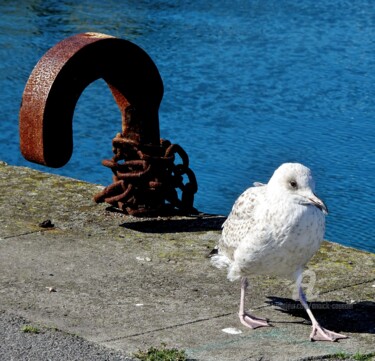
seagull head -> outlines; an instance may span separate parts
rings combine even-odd
[[[321,210],[325,215],[328,214],[328,209],[324,202],[315,194],[315,184],[311,170],[307,167],[299,163],[284,163],[276,170],[268,183],[268,187],[272,190],[274,190],[278,192],[292,197],[295,202],[301,205],[310,206],[314,206]]]

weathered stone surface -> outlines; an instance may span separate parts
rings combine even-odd
[[[92,197],[98,190],[98,186],[25,168],[0,165],[0,310],[19,315],[44,325],[54,327],[109,347],[123,350],[130,355],[135,351],[165,342],[168,346],[185,349],[192,358],[198,360],[281,360],[298,360],[307,357],[359,352],[365,354],[375,351],[375,302],[375,255],[326,242],[311,262],[304,281],[314,313],[324,326],[349,335],[349,339],[335,343],[309,342],[310,327],[307,316],[292,299],[294,288],[290,281],[271,278],[252,277],[249,291],[248,306],[256,310],[257,315],[269,318],[274,327],[255,330],[245,329],[238,321],[239,284],[227,282],[225,272],[212,268],[206,256],[219,237],[223,216],[211,216],[138,219],[108,210],[106,205],[93,203]],[[243,332],[239,334],[227,334],[221,330],[232,326]],[[53,222],[54,228],[43,228],[38,225],[49,218]],[[48,287],[56,288],[56,292],[49,292]]]

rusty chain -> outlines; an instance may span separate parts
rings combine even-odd
[[[113,184],[108,186],[94,197],[96,203],[106,202],[128,214],[136,216],[147,216],[169,214],[178,212],[184,214],[194,214],[198,212],[193,206],[194,196],[198,188],[195,174],[189,167],[189,159],[187,153],[178,145],[162,139],[159,146],[146,145],[125,137],[119,132],[112,141],[114,157],[110,160],[103,160],[102,164],[113,171]],[[182,164],[175,164],[176,154],[181,158]],[[177,189],[182,193],[180,199]],[[184,177],[188,179],[184,184]]]

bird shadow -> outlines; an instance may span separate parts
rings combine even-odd
[[[216,215],[200,214],[195,216],[196,215],[181,218],[175,217],[159,217],[156,219],[141,219],[136,221],[132,220],[123,223],[119,226],[129,229],[145,233],[170,233],[193,232],[216,231],[221,230],[221,226],[227,217]]]
[[[355,303],[349,303],[334,301],[327,302],[309,302],[309,306],[319,323],[321,323],[324,327],[329,329],[340,330],[340,332],[363,333],[375,334],[375,318],[373,317],[375,313],[375,302],[370,301],[366,301]],[[278,311],[289,314],[295,317],[299,317],[309,321],[309,317],[300,302],[288,298],[272,297],[266,297],[270,300],[265,302],[271,305],[279,307]]]

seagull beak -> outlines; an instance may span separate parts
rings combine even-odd
[[[324,202],[314,194],[311,196],[307,197],[309,203],[317,207],[318,208],[326,215],[328,214],[328,209]]]

